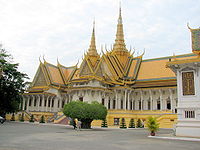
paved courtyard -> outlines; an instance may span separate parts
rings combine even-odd
[[[75,131],[71,127],[67,126],[43,125],[39,124],[33,124],[13,122],[5,122],[4,124],[0,124],[0,150],[38,150],[36,149],[45,150],[200,150],[200,142],[185,141],[175,140],[166,140],[160,139],[148,138],[148,131],[144,129],[107,129],[95,128],[91,130],[87,130]],[[158,134],[168,134],[172,132],[172,130],[161,129]]]

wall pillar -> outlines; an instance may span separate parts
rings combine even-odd
[[[31,96],[27,95],[27,102],[26,107],[26,111],[29,111],[29,107],[30,97]]]
[[[174,108],[173,103],[173,96],[172,91],[173,90],[169,89],[170,97],[169,95],[170,99],[170,104],[171,110],[173,113]]]
[[[25,96],[23,96],[22,107],[23,112],[25,109]]]

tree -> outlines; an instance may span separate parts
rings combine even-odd
[[[30,118],[29,122],[34,122],[35,118],[34,120],[34,115],[32,114]]]
[[[23,122],[24,122],[24,113],[22,113],[22,115],[20,117],[20,121]]]
[[[40,123],[45,123],[45,120],[43,114],[40,119]]]
[[[102,120],[101,128],[102,127],[107,128],[108,126],[107,127],[107,122],[105,118],[104,120]]]
[[[123,119],[122,117],[121,122],[120,128],[122,128],[126,129],[127,127],[126,128],[126,123],[124,117]]]
[[[10,120],[11,121],[15,121],[15,114],[13,112]]]
[[[132,117],[129,124],[129,128],[135,128],[135,126],[134,119]]]
[[[72,118],[76,118],[82,122],[81,127],[82,128],[91,128],[91,122],[94,120],[103,120],[105,119],[107,114],[107,110],[106,107],[101,104],[100,104],[97,102],[93,102],[90,104],[85,102],[77,101],[73,101],[64,105],[63,113],[68,117]]]
[[[6,54],[8,53],[3,49],[2,49],[0,45],[0,96],[1,94],[0,103],[0,114],[1,116],[5,116],[6,113],[13,113],[19,110],[19,105],[22,101],[22,95],[20,95],[24,92],[25,88],[25,79],[28,79],[27,75],[18,71],[18,68],[19,64],[13,63],[12,62],[12,58],[10,54]]]
[[[137,123],[137,128],[143,128],[144,126],[140,118],[139,120],[138,118]]]
[[[159,130],[159,124],[156,119],[155,117],[149,117],[147,121],[147,127],[150,132],[151,135],[154,136],[155,136],[155,132]]]

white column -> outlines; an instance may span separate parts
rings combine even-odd
[[[174,107],[173,106],[173,96],[172,91],[173,90],[169,89],[170,97],[170,101],[171,111],[173,112]]]
[[[113,109],[113,99],[110,99],[110,109]]]
[[[50,108],[49,109],[51,113],[52,110],[52,103],[53,95],[50,99]]]
[[[25,109],[25,96],[23,96],[22,107],[23,112]]]
[[[59,98],[60,103],[59,104],[59,112],[61,110],[62,106],[62,98]]]
[[[27,102],[26,111],[29,111],[29,107],[30,97],[31,96],[27,95]]]
[[[42,97],[41,101],[42,99],[42,105],[41,108],[42,106],[42,111],[45,111],[44,104],[44,95],[41,95]]]
[[[105,97],[105,106],[108,110],[108,97]]]
[[[119,108],[119,104],[118,97],[117,90],[115,90],[115,98],[116,102],[115,100],[116,104],[115,108],[118,109]]]
[[[58,106],[57,108],[58,104],[58,100],[57,97],[54,96],[54,112],[57,112],[58,110]]]
[[[47,96],[46,99],[46,113],[48,110],[49,98],[51,96]]]

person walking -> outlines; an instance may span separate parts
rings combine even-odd
[[[77,125],[77,130],[80,130],[81,128],[81,126],[82,122],[78,120]]]
[[[72,122],[73,124],[73,128],[76,129],[77,128],[75,119],[74,118]]]

